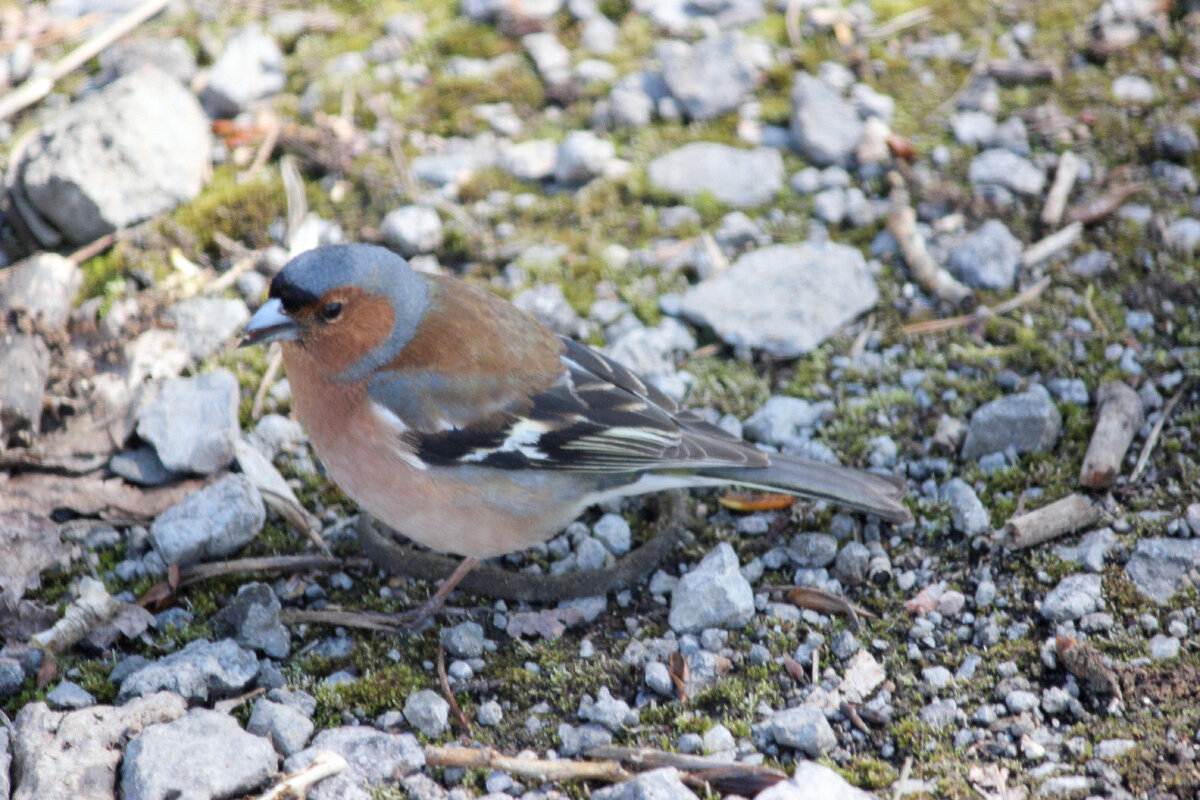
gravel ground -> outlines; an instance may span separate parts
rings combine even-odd
[[[0,120],[5,161],[0,280],[0,546],[0,798],[221,798],[258,796],[290,773],[343,760],[308,798],[685,798],[1038,797],[1200,797],[1200,658],[1196,579],[1200,572],[1200,283],[1194,257],[1200,246],[1200,14],[1189,2],[829,3],[758,0],[474,0],[377,4],[175,3],[64,76],[54,64],[136,4],[56,0],[0,10],[0,86],[54,75],[55,89]],[[504,296],[560,333],[592,344],[759,446],[903,476],[916,522],[898,528],[822,505],[695,491],[683,542],[641,588],[549,607],[456,594],[449,613],[418,634],[379,631],[380,616],[424,601],[432,586],[386,575],[358,555],[354,506],[322,475],[270,353],[232,347],[272,276],[293,255],[322,242],[379,241],[425,271],[457,274]],[[639,498],[595,508],[551,541],[496,565],[545,575],[606,566],[643,542],[656,522],[655,505]],[[652,748],[632,779],[589,765],[606,746]]]

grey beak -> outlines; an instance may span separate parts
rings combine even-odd
[[[238,347],[265,344],[276,341],[286,341],[298,339],[300,331],[299,326],[283,309],[281,301],[277,298],[271,298],[259,308],[242,331],[242,339]]]

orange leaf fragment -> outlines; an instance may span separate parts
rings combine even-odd
[[[790,507],[797,499],[791,495],[775,493],[759,493],[751,494],[728,492],[719,498],[720,504],[735,511],[768,511],[784,509]]]

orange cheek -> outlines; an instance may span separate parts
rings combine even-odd
[[[316,327],[304,343],[310,357],[331,375],[342,372],[355,364],[386,341],[393,327],[394,315],[390,304],[386,299],[363,292],[359,297],[346,298],[347,311],[341,320],[331,323],[315,323]]]

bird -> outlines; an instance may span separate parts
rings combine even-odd
[[[243,329],[240,347],[280,342],[294,410],[328,476],[368,514],[414,542],[464,558],[424,607],[427,617],[437,610],[457,583],[482,560],[526,549],[552,538],[590,506],[614,498],[672,489],[733,485],[826,501],[901,525],[913,519],[902,500],[908,490],[904,479],[763,450],[707,421],[625,367],[584,344],[558,334],[502,298],[455,277],[417,272],[394,251],[368,243],[319,246],[293,257],[272,279],[267,297]]]

